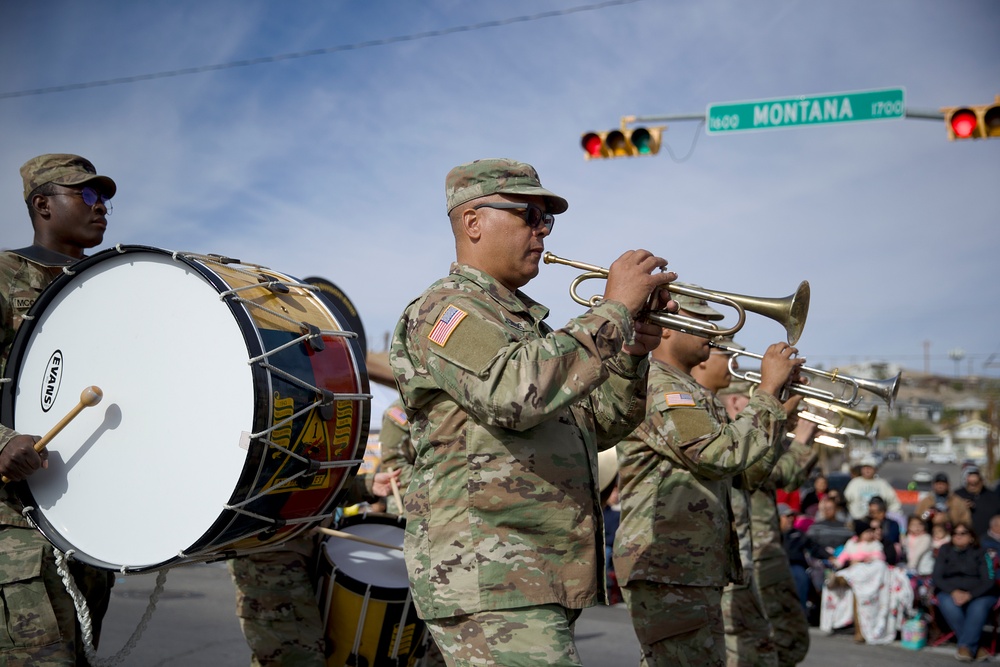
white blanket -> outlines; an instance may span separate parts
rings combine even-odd
[[[913,593],[904,569],[888,566],[885,562],[854,563],[837,574],[849,583],[850,587],[824,585],[820,618],[820,628],[828,632],[850,625],[855,620],[853,616],[854,598],[858,600],[858,620],[863,638],[870,644],[886,644],[892,642],[913,608]]]

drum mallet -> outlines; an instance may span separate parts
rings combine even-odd
[[[53,438],[57,435],[85,408],[97,405],[103,399],[103,392],[98,386],[91,386],[84,389],[80,397],[80,402],[69,411],[63,418],[33,445],[35,452],[41,452]],[[2,476],[2,480],[5,484],[10,481],[6,476]]]
[[[390,482],[393,496],[398,508],[399,514],[402,515],[404,510],[403,502],[402,501],[400,491],[395,477],[391,477]],[[391,468],[388,472],[394,472]]]
[[[342,531],[319,527],[315,527],[315,531],[331,536],[350,540],[386,549],[403,551],[402,547],[389,544],[366,538]]]

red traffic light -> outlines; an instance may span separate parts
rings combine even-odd
[[[581,145],[590,157],[599,157],[602,155],[603,141],[601,137],[596,133],[590,132],[582,136]]]
[[[976,130],[978,123],[978,119],[976,113],[969,109],[960,109],[952,114],[950,120],[951,128],[957,138],[968,138],[972,137]]]

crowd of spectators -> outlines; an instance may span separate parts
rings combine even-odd
[[[898,495],[887,481],[877,476],[875,460],[866,458],[841,495],[822,474],[816,477],[811,489],[803,489],[799,511],[786,504],[780,507],[785,546],[807,615],[811,604],[819,607],[820,627],[831,629],[855,623],[855,641],[873,643],[891,642],[907,617],[920,613],[931,620],[933,633],[942,641],[953,638],[957,645],[956,658],[961,661],[986,660],[990,654],[980,643],[982,627],[990,621],[991,611],[1000,616],[1000,494],[987,486],[980,471],[972,466],[963,471],[963,485],[954,491],[945,472],[934,475],[930,491],[920,497],[912,514],[904,517]]]

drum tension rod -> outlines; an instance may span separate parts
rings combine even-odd
[[[260,284],[274,293],[285,294],[289,293],[289,288],[285,283],[273,279],[263,274],[258,274],[257,279]]]
[[[320,415],[323,420],[328,422],[333,420],[336,415],[334,403],[336,399],[336,394],[329,390],[321,390],[322,401],[320,405]]]
[[[322,333],[320,328],[312,324],[303,323],[303,327],[309,336],[308,340],[309,344],[313,351],[318,352],[325,350],[325,343],[322,338]]]
[[[242,264],[242,261],[238,259],[230,258],[226,256],[210,253],[207,256],[222,264]]]

